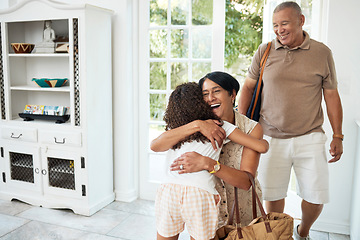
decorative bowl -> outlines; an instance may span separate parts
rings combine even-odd
[[[67,78],[59,79],[57,78],[53,79],[43,78],[39,79],[37,78],[33,78],[32,81],[34,81],[38,86],[43,87],[60,87],[64,85],[68,80]]]
[[[15,53],[31,53],[35,46],[35,44],[23,43],[11,43],[11,45]]]

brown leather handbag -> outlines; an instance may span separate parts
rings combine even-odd
[[[234,186],[235,192],[235,199],[233,207],[229,217],[229,221],[227,225],[217,230],[217,234],[215,238],[217,240],[225,239],[226,240],[253,240],[257,239],[266,240],[285,240],[292,239],[293,229],[293,218],[285,213],[279,213],[271,212],[266,215],[261,202],[255,190],[255,182],[253,177],[250,173],[246,172],[248,175],[252,185],[252,195],[253,221],[249,225],[244,227],[240,227],[240,222],[237,192],[237,188]],[[258,205],[262,216],[257,217],[256,208],[256,201]],[[236,213],[236,224],[232,226],[234,213]]]

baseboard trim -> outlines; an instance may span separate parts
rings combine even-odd
[[[341,234],[350,235],[350,226],[345,224],[341,224],[332,222],[327,222],[319,220],[317,220],[313,225],[311,228],[313,230],[327,232]]]
[[[116,201],[131,202],[137,199],[138,197],[138,192],[136,190],[126,191],[116,191],[115,189],[115,199]]]

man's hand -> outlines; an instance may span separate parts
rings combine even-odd
[[[340,159],[343,152],[343,147],[342,140],[339,138],[333,138],[333,139],[330,145],[330,149],[329,152],[333,158],[327,162],[331,163],[336,162]]]

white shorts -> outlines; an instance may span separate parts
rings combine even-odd
[[[269,151],[265,154],[261,155],[258,172],[258,179],[262,188],[263,198],[267,201],[274,201],[282,199],[286,197],[290,178],[291,168],[293,166],[297,181],[297,194],[303,199],[311,203],[318,204],[329,203],[329,180],[328,165],[326,156],[325,145],[327,138],[325,134],[320,132],[316,132],[307,135],[286,139],[272,138],[268,136],[263,136],[269,143]]]
[[[208,240],[214,238],[218,223],[218,204],[220,199],[219,195],[214,195],[205,190],[200,189],[196,187],[187,186],[176,184],[163,184],[158,189],[155,202],[157,232],[164,237],[171,237],[178,234],[184,230],[184,225],[186,224],[189,234],[196,240]]]

